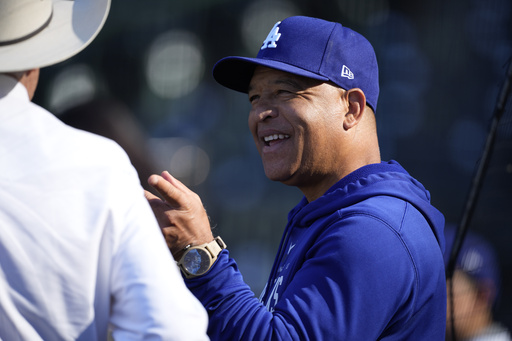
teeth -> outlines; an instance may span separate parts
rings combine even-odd
[[[275,134],[273,135],[265,136],[264,139],[265,142],[269,142],[275,140],[281,140],[289,138],[289,135],[279,134]]]

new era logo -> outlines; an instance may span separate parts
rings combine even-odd
[[[345,65],[344,64],[342,69],[341,76],[344,77],[345,77],[349,79],[354,79],[354,75],[349,68]]]

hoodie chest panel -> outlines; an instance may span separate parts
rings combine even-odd
[[[325,220],[315,222],[311,227],[292,227],[289,235],[280,253],[279,258],[275,260],[278,262],[275,274],[268,283],[263,296],[267,299],[263,302],[271,313],[290,283],[294,278],[295,274],[300,270],[307,258],[307,253],[318,236],[329,223]],[[270,289],[268,295],[265,295],[269,287]]]

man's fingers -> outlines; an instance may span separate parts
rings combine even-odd
[[[151,175],[148,180],[148,183],[160,193],[165,201],[170,205],[174,207],[178,207],[181,206],[180,200],[181,194],[179,190],[169,181],[165,179],[161,176],[155,175]]]
[[[145,198],[149,201],[157,199],[157,200],[161,200],[161,199],[152,193],[146,190],[144,190],[144,194]]]
[[[172,183],[172,182],[174,178],[168,171],[163,171],[161,174],[162,177],[166,180]]]
[[[184,192],[186,192],[188,189],[183,183],[171,175],[168,171],[164,171],[161,175],[164,179],[171,183],[174,187]]]

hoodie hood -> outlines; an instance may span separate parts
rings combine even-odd
[[[364,166],[351,173],[336,183],[321,197],[309,204],[304,196],[301,201],[288,215],[288,220],[296,226],[305,228],[318,219],[332,214],[339,210],[371,197],[380,196],[391,196],[408,202],[421,212],[431,227],[442,250],[444,251],[444,240],[443,236],[444,222],[444,215],[430,204],[430,194],[421,183],[409,175],[407,171],[395,161],[391,161]]]

